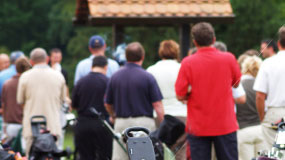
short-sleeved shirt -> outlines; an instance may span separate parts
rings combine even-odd
[[[60,110],[65,99],[66,95],[65,82],[64,78],[61,73],[52,69],[47,65],[42,64],[38,64],[31,69],[23,73],[20,78],[19,81],[17,93],[17,102],[20,104],[24,104],[23,129],[23,137],[31,137],[32,135],[31,125],[30,118],[36,115],[42,115],[46,117],[47,121],[47,129],[53,134],[58,136],[62,136],[62,130],[60,120]]]
[[[3,111],[4,122],[7,123],[13,123],[20,124],[22,123],[23,115],[23,110],[22,106],[18,104],[16,99],[17,93],[18,83],[19,79],[19,75],[15,75],[10,79],[5,82],[2,89],[2,94],[1,99],[3,107],[4,113]]]
[[[107,86],[108,78],[104,75],[102,73],[90,72],[89,74],[79,80],[77,84],[73,90],[72,99],[72,106],[77,110],[78,114],[78,116],[92,116],[92,113],[90,112],[90,108],[93,107],[97,110],[97,112],[101,113],[105,116],[109,116],[104,106],[104,97]]]
[[[162,94],[164,98],[162,101],[164,108],[164,113],[167,114],[175,116],[179,116],[186,117],[187,112],[187,108],[186,105],[177,100],[175,92],[175,82],[177,78],[180,67],[180,62],[179,64],[176,60],[172,60],[168,59],[170,60],[162,60],[151,66],[147,69],[147,72],[151,73],[153,75],[157,82]]]
[[[253,87],[255,91],[263,92],[263,93],[267,94],[266,105],[268,107],[284,107],[285,105],[285,93],[284,95],[285,87],[285,51],[279,51],[276,55],[266,59],[261,65]]]
[[[140,66],[136,64],[132,63],[128,63],[114,74],[111,78],[107,88],[106,97],[106,103],[114,105],[113,106],[117,117],[141,117],[139,116],[153,117],[153,108],[152,103],[162,100],[162,95],[155,79],[151,74],[147,72]]]
[[[234,109],[234,103],[232,93],[232,86],[235,84],[239,84],[241,74],[239,68],[239,66],[234,56],[230,53],[221,52],[214,48],[210,47],[203,47],[198,50],[196,54],[189,56],[183,60],[181,66],[175,86],[176,88],[176,94],[179,96],[185,96],[189,94],[188,98],[187,109],[187,125],[186,131],[190,134],[198,136],[217,136],[231,133],[237,130],[238,126]],[[191,92],[189,93],[189,85],[191,88]]]
[[[75,86],[79,79],[85,76],[91,71],[93,58],[96,56],[92,55],[91,56],[85,59],[81,60],[78,64],[76,68],[74,84]],[[108,67],[106,75],[109,79],[119,68],[119,66],[117,62],[109,58],[108,59]]]

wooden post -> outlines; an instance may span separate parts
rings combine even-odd
[[[181,57],[180,55],[181,60],[188,55],[188,53],[190,46],[191,41],[190,34],[190,25],[188,24],[181,24],[180,26],[179,35],[180,41],[180,45]]]
[[[112,44],[113,49],[117,49],[115,48],[120,44],[124,42],[124,27],[119,25],[114,24],[112,28],[113,36],[112,34],[113,40],[113,46]]]

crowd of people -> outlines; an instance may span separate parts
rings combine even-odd
[[[156,129],[164,119],[164,115],[170,114],[186,124],[184,139],[187,144],[182,146],[176,155],[176,159],[208,160],[212,159],[225,160],[248,160],[256,157],[259,150],[270,149],[274,142],[276,131],[271,128],[271,124],[285,116],[285,87],[284,83],[285,59],[285,26],[279,29],[279,39],[277,43],[272,40],[262,40],[260,46],[260,53],[254,49],[247,50],[236,59],[232,53],[228,52],[227,46],[222,42],[216,42],[215,32],[210,23],[201,22],[193,26],[191,30],[195,47],[189,50],[189,55],[180,62],[179,46],[174,40],[166,40],[161,42],[158,50],[158,54],[161,60],[144,70],[142,66],[146,54],[143,46],[138,42],[133,42],[127,45],[125,50],[126,64],[120,66],[115,60],[105,57],[106,44],[104,39],[97,35],[90,37],[89,44],[90,57],[80,61],[75,70],[74,88],[70,97],[69,94],[67,73],[61,65],[62,55],[61,50],[56,48],[49,51],[49,56],[43,48],[36,48],[31,51],[28,59],[21,51],[11,52],[10,57],[6,54],[0,54],[0,94],[1,98],[2,138],[14,138],[23,129],[22,134],[26,156],[29,152],[33,141],[30,118],[35,115],[44,115],[47,120],[47,129],[59,138],[58,145],[62,149],[64,137],[64,114],[61,109],[63,105],[68,105],[78,113],[77,122],[74,128],[75,146],[81,160],[101,159],[126,160],[128,154],[114,141],[110,132],[102,126],[100,119],[104,119],[114,127],[114,131],[120,133],[129,127],[138,126],[144,127],[152,131]],[[92,109],[101,115],[94,114]]]

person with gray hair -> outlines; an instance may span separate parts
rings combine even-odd
[[[227,48],[226,44],[220,41],[216,41],[213,46],[219,50],[223,52],[227,52]]]
[[[64,78],[61,73],[56,71],[52,69],[48,66],[48,58],[47,54],[45,50],[41,48],[37,48],[32,50],[30,54],[30,58],[33,68],[23,73],[19,80],[17,95],[17,102],[22,105],[24,110],[23,123],[23,136],[26,142],[26,155],[28,155],[33,141],[33,136],[31,131],[31,127],[30,120],[32,116],[39,115],[45,116],[47,121],[47,129],[50,130],[51,134],[56,135],[59,139],[62,133],[60,121],[60,108],[65,100],[66,95],[65,90],[65,82]]]

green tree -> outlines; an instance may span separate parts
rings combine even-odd
[[[16,0],[11,1],[9,0],[1,0],[0,5],[1,6],[0,13],[0,44],[6,46],[10,50],[22,50],[27,53],[33,48],[38,47],[45,47],[48,42],[46,38],[47,34],[47,29],[49,25],[48,14],[52,6],[56,1],[54,0],[37,1],[31,0],[24,0],[26,1]]]
[[[234,52],[237,56],[239,55],[248,49],[259,49],[260,41],[265,38],[270,38],[277,39],[277,34],[278,28],[283,25],[285,16],[284,11],[284,1],[278,0],[231,0],[232,5],[234,13],[236,16],[233,24],[228,24],[216,25],[216,31],[217,39],[225,42],[228,46],[229,51]]]

